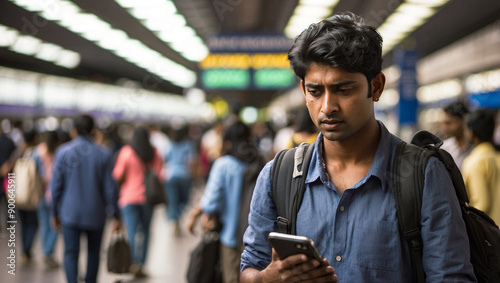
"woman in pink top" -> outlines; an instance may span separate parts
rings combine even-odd
[[[133,265],[131,267],[131,272],[137,277],[141,277],[145,276],[142,269],[146,258],[149,240],[149,230],[153,211],[153,207],[145,203],[144,173],[146,166],[152,167],[156,172],[158,176],[161,176],[161,172],[163,160],[157,151],[151,144],[149,140],[149,133],[145,127],[137,127],[134,132],[131,144],[123,147],[119,152],[113,172],[113,176],[121,186],[119,196],[119,204],[122,210],[122,214],[127,232],[131,249]],[[136,245],[136,236],[138,232],[144,235],[140,238],[140,242]]]

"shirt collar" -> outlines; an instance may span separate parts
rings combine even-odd
[[[402,140],[390,133],[382,122],[378,121],[381,134],[380,139],[374,160],[366,176],[358,184],[364,183],[364,181],[372,176],[374,176],[380,179],[383,184],[385,179],[385,178],[391,174],[392,170],[392,161],[395,151],[396,145]],[[313,144],[314,150],[311,162],[306,179],[306,183],[311,183],[320,178],[326,185],[328,178],[322,164],[321,156],[323,148],[322,144],[323,142],[323,135],[320,133],[317,138],[316,142]]]

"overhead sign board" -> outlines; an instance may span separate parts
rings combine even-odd
[[[280,35],[223,35],[210,38],[207,43],[211,53],[199,64],[200,72],[200,83],[201,87],[211,90],[218,89],[224,89],[228,90],[235,89],[252,89],[256,90],[263,89],[286,89],[294,86],[295,82],[294,76],[290,69],[289,63],[287,59],[287,53],[293,42],[293,40]]]

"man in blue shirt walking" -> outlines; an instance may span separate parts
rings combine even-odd
[[[310,27],[297,37],[288,55],[292,69],[301,80],[301,85],[311,118],[321,132],[316,141],[308,173],[305,179],[306,187],[303,201],[297,216],[296,227],[297,234],[311,238],[324,258],[324,267],[317,268],[320,263],[315,260],[309,260],[303,255],[296,255],[280,260],[267,241],[269,232],[278,230],[276,219],[277,213],[271,190],[271,173],[273,162],[268,163],[261,172],[254,191],[249,218],[249,226],[244,237],[245,248],[241,260],[241,282],[415,282],[408,245],[399,229],[391,174],[395,152],[400,139],[388,132],[384,125],[374,118],[374,105],[382,94],[385,83],[385,75],[381,72],[382,58],[381,51],[382,39],[375,29],[364,24],[362,19],[349,13],[334,16]],[[427,282],[476,282],[470,260],[468,239],[452,183],[443,164],[433,157],[426,167],[424,184],[421,229],[423,244],[423,263]]]
[[[74,128],[72,134],[76,136],[73,140],[59,147],[55,154],[53,168],[53,176],[51,182],[53,226],[58,229],[62,229],[64,241],[64,266],[68,283],[76,283],[78,275],[78,262],[80,246],[80,234],[86,234],[88,245],[87,271],[85,279],[86,283],[96,282],[98,271],[102,236],[105,223],[107,210],[114,216],[113,231],[121,226],[119,211],[117,204],[118,196],[117,188],[111,174],[113,166],[111,151],[103,148],[92,140],[91,133],[94,127],[94,122],[92,117],[88,115],[80,115],[74,119]]]

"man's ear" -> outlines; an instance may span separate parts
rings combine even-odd
[[[300,83],[303,94],[305,97],[305,85],[303,80],[302,79]]]
[[[385,75],[381,72],[380,72],[372,79],[371,83],[372,89],[372,96],[373,100],[377,101],[380,99],[380,95],[381,96],[385,86]]]

